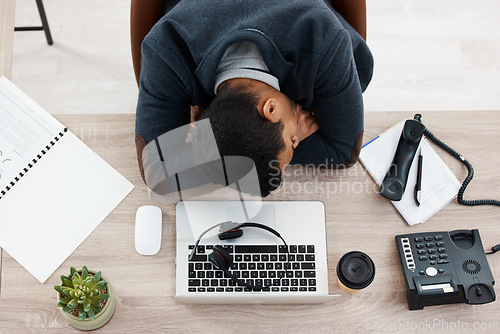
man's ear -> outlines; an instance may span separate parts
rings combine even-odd
[[[277,111],[276,106],[276,99],[272,98],[268,98],[265,102],[263,106],[263,116],[268,120],[274,123],[280,122],[280,118]]]

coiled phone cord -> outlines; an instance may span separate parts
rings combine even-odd
[[[495,246],[494,245],[491,249],[491,252],[488,252],[486,253],[487,255],[496,253],[497,252],[500,250],[500,244],[499,244]]]
[[[464,200],[463,195],[468,185],[471,181],[474,175],[474,170],[471,164],[463,156],[440,140],[432,133],[426,128],[424,132],[424,135],[437,145],[447,152],[463,164],[464,164],[468,171],[468,175],[463,182],[458,192],[457,198],[457,202],[462,205],[470,206],[485,205],[493,205],[500,206],[500,201],[496,200],[489,199],[473,200]],[[493,254],[500,251],[500,244],[492,247],[490,252],[485,253],[488,255]],[[413,118],[421,123],[422,114],[416,114]]]
[[[469,200],[464,200],[463,197],[466,188],[471,181],[474,175],[474,170],[471,164],[460,154],[437,138],[437,137],[426,128],[424,134],[434,143],[440,147],[462,163],[464,164],[468,171],[468,175],[463,182],[461,187],[458,192],[457,198],[457,202],[462,205],[470,206],[485,205],[493,205],[500,206],[500,201],[491,199]],[[420,122],[422,115],[417,113],[414,117],[414,119]]]

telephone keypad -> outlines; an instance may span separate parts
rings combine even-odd
[[[445,270],[441,268],[435,268],[436,265],[441,265],[449,263],[447,260],[446,248],[444,248],[443,235],[438,235],[434,236],[429,235],[425,236],[419,236],[412,239],[418,255],[418,260],[414,261],[410,246],[411,239],[405,238],[401,240],[405,255],[408,268],[413,270],[419,267],[418,262],[426,268],[423,270],[419,270],[419,275],[426,275],[432,277],[445,272]]]

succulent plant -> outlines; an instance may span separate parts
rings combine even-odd
[[[109,294],[102,292],[107,286],[107,281],[101,279],[101,272],[98,272],[93,275],[89,273],[88,269],[84,266],[80,272],[73,268],[71,268],[69,277],[61,276],[62,285],[54,286],[55,290],[60,293],[60,299],[57,305],[63,308],[64,312],[77,314],[81,320],[85,320],[87,317],[93,320],[102,309],[101,301],[109,299]]]

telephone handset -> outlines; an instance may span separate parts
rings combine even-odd
[[[422,137],[424,135],[435,144],[444,150],[458,160],[467,168],[468,174],[457,194],[457,202],[462,205],[470,206],[483,205],[491,205],[500,206],[500,201],[491,199],[469,200],[463,199],[464,192],[474,176],[474,170],[470,162],[463,156],[440,140],[421,123],[422,114],[415,114],[414,119],[406,121],[401,134],[393,160],[382,182],[379,194],[393,201],[400,201],[405,191],[409,171],[414,157]]]
[[[410,119],[405,122],[393,160],[382,182],[379,194],[393,201],[398,201],[402,199],[406,187],[409,171],[416,152],[420,143],[422,137],[426,129],[424,125],[418,120],[414,119]]]
[[[425,306],[464,302],[470,304],[482,304],[491,302],[495,300],[495,293],[493,287],[495,282],[487,261],[478,229],[472,230],[458,230],[447,232],[433,232],[408,234],[396,236],[396,241],[404,272],[407,289],[407,297],[410,310],[421,309]]]

